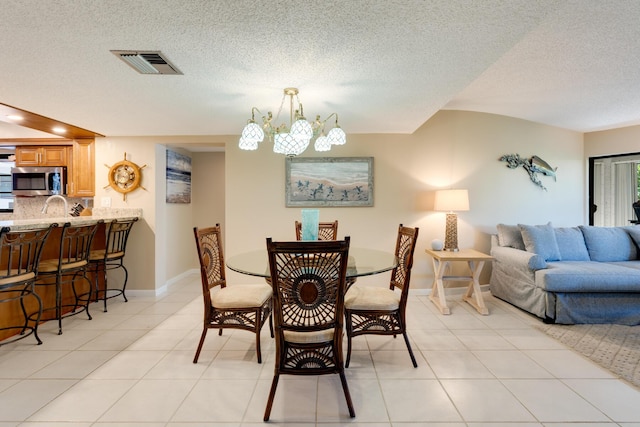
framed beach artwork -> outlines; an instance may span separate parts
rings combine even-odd
[[[166,154],[166,203],[185,203],[187,204],[191,202],[191,158],[180,153],[167,149]]]
[[[286,173],[285,194],[287,207],[312,207],[325,206],[338,207],[373,206],[373,157],[302,158],[295,157],[286,159]]]

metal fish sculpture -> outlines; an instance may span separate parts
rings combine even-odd
[[[512,169],[522,166],[528,173],[532,182],[541,188],[546,191],[547,189],[540,180],[537,175],[539,173],[544,175],[553,177],[554,181],[557,181],[556,174],[557,168],[552,168],[546,161],[535,155],[528,159],[521,158],[519,154],[508,154],[500,157],[499,160],[507,162],[506,166]]]
[[[531,168],[534,172],[542,173],[546,176],[550,176],[553,177],[554,181],[557,181],[556,176],[556,172],[557,168],[552,168],[546,161],[535,155],[530,158]]]

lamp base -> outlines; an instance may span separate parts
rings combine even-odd
[[[457,215],[452,212],[446,214],[446,223],[445,238],[444,251],[448,251],[455,252],[459,251],[458,247],[457,234]]]

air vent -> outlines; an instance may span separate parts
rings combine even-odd
[[[124,51],[112,50],[111,52],[140,73],[143,74],[155,74],[178,75],[182,74],[169,60],[165,58],[161,52],[157,51]]]

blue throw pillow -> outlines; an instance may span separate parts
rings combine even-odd
[[[582,231],[577,227],[559,227],[555,229],[556,239],[560,254],[560,259],[564,261],[590,261],[589,254],[587,249]]]
[[[557,261],[561,259],[554,229],[550,221],[547,225],[527,225],[519,224],[526,251],[538,254],[546,261]]]
[[[637,249],[627,231],[622,227],[614,227],[582,226],[578,226],[582,231],[589,254],[591,260],[600,262],[627,261],[637,259]]]

